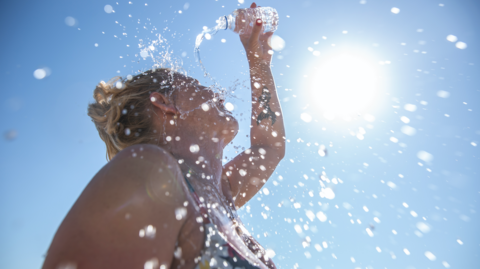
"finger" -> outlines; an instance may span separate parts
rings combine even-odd
[[[259,40],[260,34],[262,30],[263,22],[259,17],[257,20],[256,18],[256,22],[253,28],[252,33],[250,39],[251,40]]]

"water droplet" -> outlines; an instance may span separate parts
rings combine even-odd
[[[176,259],[180,259],[182,256],[182,251],[181,247],[177,247],[174,252],[174,256]]]
[[[387,183],[387,184],[390,188],[395,189],[397,187],[396,184],[390,181],[388,182]]]
[[[302,113],[300,116],[300,118],[304,121],[308,123],[309,122],[311,122],[312,118],[312,116],[306,113]]]
[[[284,49],[285,45],[285,41],[279,36],[277,35],[273,35],[269,38],[268,43],[272,49],[276,51],[280,51]]]
[[[382,252],[380,248],[377,246],[376,248],[377,252],[381,253]]]
[[[321,222],[325,222],[327,219],[327,218],[326,214],[321,211],[320,211],[318,212],[317,212],[316,216]]]
[[[70,16],[69,16],[65,18],[65,23],[67,26],[71,26],[71,27],[76,25],[77,23],[76,19]]]
[[[211,108],[210,107],[209,104],[205,103],[204,102],[201,106],[202,110],[207,111]]]
[[[449,41],[452,42],[456,42],[458,40],[456,36],[452,35],[449,35],[445,38]]]
[[[226,42],[226,39],[221,39],[221,42],[224,43]]]
[[[416,226],[420,231],[424,233],[428,233],[431,229],[431,226],[429,224],[422,222],[418,222],[416,225]]]
[[[441,97],[442,98],[448,98],[450,94],[449,92],[442,90],[441,90],[437,92],[437,96]]]
[[[411,210],[413,211],[410,211],[410,213],[413,217],[417,217],[418,215],[415,211]]]
[[[126,134],[127,136],[131,134],[131,132],[129,128],[126,128],[124,132],[125,132],[125,136]]]
[[[417,157],[422,160],[428,163],[429,162],[433,160],[433,155],[425,151],[420,151],[417,153]]]
[[[273,259],[271,258],[275,257],[276,254],[274,250],[272,249],[267,249],[265,252],[267,253],[265,254],[269,259]]]
[[[397,14],[400,12],[400,9],[396,7],[393,7],[391,10],[392,13]]]
[[[436,260],[436,256],[432,253],[430,251],[426,251],[425,254],[425,255],[429,260],[434,261]]]
[[[144,267],[144,269],[154,269],[158,268],[158,265],[159,263],[157,258],[153,258],[145,262]]]
[[[175,209],[175,216],[177,220],[182,220],[187,214],[187,209],[184,207],[180,207]]]
[[[97,47],[99,46],[98,43],[95,43],[94,46]]]
[[[410,251],[408,249],[404,248],[403,250],[406,255],[410,255]]]
[[[416,105],[412,104],[405,104],[404,107],[405,110],[412,112],[416,111],[417,108]]]
[[[308,210],[306,210],[306,216],[311,220],[309,221],[313,221],[315,219],[315,215],[312,211]]]
[[[407,123],[411,122],[409,121],[411,120],[407,117],[403,116],[400,118],[402,122]]]
[[[277,137],[277,132],[276,131],[272,131],[272,133],[271,133],[273,137]],[[473,142],[472,141],[472,143],[473,143]]]
[[[401,127],[401,132],[407,135],[412,136],[416,134],[416,129],[410,126],[406,125]]]
[[[270,192],[269,191],[267,188],[263,188],[263,192],[265,195],[269,195]]]
[[[144,50],[143,49],[140,53],[140,56],[143,58],[145,58],[149,56],[149,55],[148,51]]]
[[[457,42],[455,46],[459,49],[465,49],[467,48],[467,44],[463,42]]]
[[[331,188],[324,188],[326,189],[322,189],[321,193],[320,191],[320,196],[327,199],[331,199],[330,200],[335,198],[335,194]]]
[[[205,35],[205,39],[209,40],[213,37],[208,33],[206,33]]]
[[[42,68],[38,69],[36,69],[33,74],[35,78],[40,80],[46,77],[47,76],[47,72]]]
[[[390,137],[390,141],[394,143],[397,143],[398,141],[398,139],[394,137]]]
[[[190,151],[193,153],[198,153],[200,148],[199,147],[197,144],[192,144],[190,147]]]
[[[374,235],[370,228],[366,228],[366,230],[367,234],[371,237],[375,236]]]
[[[104,11],[107,13],[112,13],[113,11],[113,7],[110,5],[105,5],[104,7]]]
[[[242,177],[246,175],[247,174],[246,170],[242,169],[241,170],[240,168],[239,173]]]
[[[294,224],[294,228],[296,232],[300,234],[301,232],[302,234],[302,229],[300,225],[296,224],[295,226]]]
[[[228,102],[225,104],[225,108],[229,111],[233,111],[234,109],[234,105],[232,103]]]
[[[117,81],[115,85],[116,88],[118,89],[122,89],[123,85],[124,84],[120,81]]]

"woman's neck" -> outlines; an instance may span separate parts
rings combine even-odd
[[[178,161],[178,163],[184,176],[191,177],[190,181],[203,180],[212,180],[218,188],[219,187],[222,170],[223,144],[222,140],[216,142],[210,141],[190,141],[182,139],[181,143],[176,143],[171,147],[170,152]]]

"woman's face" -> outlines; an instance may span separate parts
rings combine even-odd
[[[213,92],[210,88],[200,85],[197,80],[176,73],[173,84],[176,87],[170,97],[180,114],[180,119],[177,119],[177,125],[180,124],[183,129],[189,130],[200,135],[204,134],[224,141],[224,145],[228,144],[234,138],[237,133],[239,128],[237,120],[233,117],[232,113],[225,108],[223,97],[218,94]]]

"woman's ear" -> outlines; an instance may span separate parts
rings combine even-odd
[[[178,110],[175,107],[169,100],[167,97],[162,94],[157,92],[154,92],[150,94],[150,100],[153,105],[157,108],[168,114],[178,114]]]

